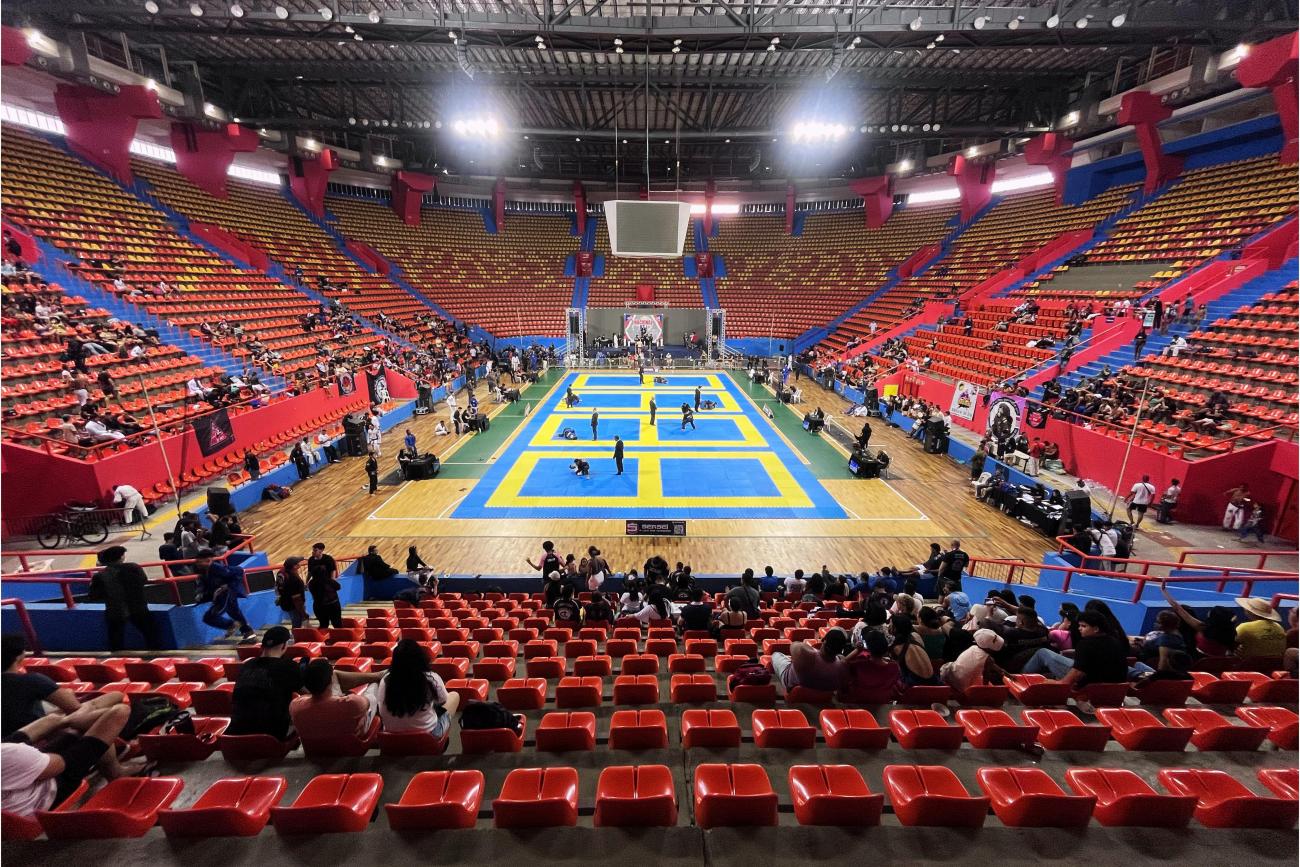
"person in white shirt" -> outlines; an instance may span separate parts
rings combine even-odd
[[[1096,568],[1105,569],[1114,569],[1118,538],[1118,533],[1109,521],[1104,523],[1100,529],[1096,528],[1091,529],[1090,533],[1099,550],[1102,560],[1098,563]]]
[[[1140,526],[1148,508],[1155,498],[1156,488],[1151,482],[1149,475],[1143,475],[1141,481],[1133,485],[1130,493],[1126,499],[1128,519],[1135,529]],[[1136,519],[1133,512],[1137,513]]]
[[[191,377],[186,384],[186,389],[187,395],[195,397],[201,397],[206,393],[206,389],[198,377]]]
[[[804,573],[802,569],[796,569],[793,575],[785,579],[784,584],[785,592],[787,596],[797,596],[803,593],[806,583],[803,579]]]
[[[1181,486],[1178,478],[1173,478],[1157,504],[1157,522],[1163,524],[1172,524],[1172,514],[1181,493]]]
[[[1162,351],[1161,355],[1177,358],[1181,352],[1188,347],[1188,343],[1184,337],[1179,335]]]
[[[142,525],[148,518],[148,512],[142,495],[137,489],[128,484],[119,484],[114,489],[114,504],[121,504],[123,508],[123,524],[130,525],[133,521],[133,515],[138,514]]]
[[[83,429],[86,435],[92,438],[96,443],[119,440],[125,439],[125,434],[120,431],[109,429],[100,418],[91,418],[86,423]]]

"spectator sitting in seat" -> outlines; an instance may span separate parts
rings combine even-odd
[[[838,627],[833,627],[826,632],[819,649],[799,640],[793,644],[789,655],[779,652],[772,653],[769,667],[775,678],[781,682],[787,693],[795,687],[801,685],[811,689],[837,692],[842,688],[845,671],[842,659],[851,648],[849,633]]]
[[[377,710],[375,685],[385,674],[380,672],[368,673],[334,670],[330,659],[316,658],[308,662],[303,675],[303,683],[308,695],[299,695],[291,701],[289,708],[290,718],[299,735],[309,737],[326,737],[349,733],[364,737],[369,730]],[[365,687],[360,693],[350,691],[359,686]]]
[[[655,584],[647,589],[646,598],[647,603],[635,616],[644,625],[649,626],[652,621],[667,621],[671,626],[673,618],[672,609],[666,589],[661,585]]]
[[[964,693],[973,686],[985,684],[1002,672],[992,656],[1004,647],[1004,639],[991,629],[982,628],[974,631],[972,645],[960,653],[954,661],[945,663],[940,670],[938,679],[960,693]]]
[[[394,646],[390,666],[379,682],[376,695],[377,706],[383,730],[388,732],[423,731],[437,738],[445,737],[450,728],[451,722],[460,705],[460,694],[448,692],[441,677],[430,669],[428,652],[414,640],[402,639]]]
[[[131,717],[130,705],[120,702],[107,707],[88,704],[69,714],[54,711],[8,734],[0,748],[0,763],[4,768],[4,777],[0,792],[0,804],[5,812],[27,817],[52,808],[66,800],[97,767],[107,780],[144,773],[148,764],[143,759],[121,764],[113,745]],[[51,736],[68,727],[82,734],[49,742]],[[47,750],[37,749],[35,743],[48,742]]]
[[[556,625],[580,623],[582,618],[582,609],[574,598],[574,589],[572,585],[566,583],[561,587],[560,598],[553,603],[552,608]]]
[[[397,575],[399,571],[385,562],[376,545],[370,545],[367,550],[367,554],[361,560],[362,571],[365,579],[369,581],[382,581]]]
[[[21,664],[28,656],[23,635],[6,634],[0,640],[3,669],[0,681],[0,736],[7,738],[17,730],[36,722],[46,715],[48,705],[62,715],[71,715],[82,709],[97,711],[125,703],[125,696],[120,693],[106,693],[83,703],[72,690],[62,686],[43,674],[23,672]],[[84,721],[87,717],[77,717]]]
[[[898,664],[888,656],[890,641],[884,632],[872,630],[863,633],[862,643],[843,659],[844,673],[841,688],[836,695],[840,702],[853,704],[884,704],[893,700],[899,692],[900,672]]]
[[[589,626],[611,624],[614,619],[613,609],[603,593],[599,591],[594,591],[591,600],[584,608],[584,623]]]
[[[303,686],[303,667],[297,662],[283,656],[293,637],[288,628],[274,625],[263,635],[261,654],[244,662],[232,693],[231,721],[226,733],[231,735],[268,734],[280,740],[286,740],[291,732],[290,702]]]
[[[1282,657],[1286,648],[1286,632],[1281,625],[1281,618],[1277,611],[1265,600],[1257,598],[1237,598],[1237,604],[1246,612],[1247,620],[1236,628],[1236,655],[1245,658],[1265,658]]]
[[[697,587],[690,591],[688,604],[681,608],[678,624],[679,634],[688,631],[709,631],[713,621],[713,607],[704,601],[704,592]]]

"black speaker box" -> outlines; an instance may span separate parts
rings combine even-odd
[[[1089,493],[1083,490],[1072,490],[1064,492],[1063,496],[1067,505],[1067,516],[1071,524],[1076,528],[1089,526],[1091,521],[1091,499]]]
[[[215,486],[207,488],[207,504],[209,513],[213,515],[230,515],[235,513],[231,500],[231,494],[228,488]]]

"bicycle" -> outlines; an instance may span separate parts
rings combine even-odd
[[[68,503],[61,514],[51,516],[37,532],[37,540],[42,548],[50,549],[59,547],[65,540],[69,543],[79,540],[89,545],[96,545],[105,541],[109,534],[108,521],[96,507],[73,503]]]

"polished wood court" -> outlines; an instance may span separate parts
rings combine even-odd
[[[262,503],[245,513],[244,525],[274,560],[307,552],[312,542],[323,541],[338,555],[359,554],[375,543],[390,562],[401,568],[409,545],[416,544],[424,560],[438,570],[455,573],[512,574],[529,571],[525,558],[538,559],[542,540],[551,538],[561,552],[581,554],[590,545],[597,545],[615,569],[638,567],[652,551],[691,564],[698,573],[729,573],[770,564],[780,571],[827,567],[836,572],[854,572],[885,565],[909,565],[923,559],[930,543],[959,539],[972,555],[1040,561],[1051,541],[972,498],[968,471],[944,457],[922,453],[918,444],[876,418],[871,447],[885,449],[893,458],[888,480],[822,480],[823,486],[854,516],[844,520],[691,520],[686,539],[625,537],[623,521],[603,519],[456,520],[445,517],[478,480],[441,478],[404,484],[394,476],[373,496],[367,494],[362,460],[355,459],[327,468],[295,488],[293,498],[280,503]],[[437,418],[448,418],[445,408],[415,419],[385,436],[383,470],[391,468],[406,425],[417,434],[422,450],[433,446],[443,460],[452,459],[465,438],[435,438],[432,433]],[[856,432],[862,421],[842,416],[848,405],[838,396],[809,383],[801,412],[818,406]],[[523,397],[535,400],[544,395],[543,386],[532,386]],[[486,402],[486,388],[480,385],[479,398]]]

